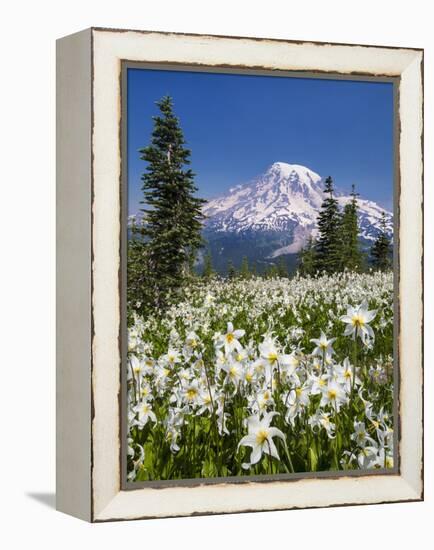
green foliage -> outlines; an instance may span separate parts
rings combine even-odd
[[[341,265],[341,232],[340,234],[341,219],[338,202],[334,195],[333,179],[330,176],[325,179],[325,187],[324,192],[326,196],[321,207],[317,222],[318,223],[319,235],[316,245],[316,270],[328,273],[333,273],[339,270]]]
[[[380,231],[371,249],[371,253],[372,265],[377,269],[382,270],[386,270],[390,268],[392,263],[391,258],[391,243],[386,230],[386,221],[385,214],[383,211],[380,226]]]
[[[237,272],[231,260],[229,260],[227,266],[227,275],[229,279],[233,279],[237,276]]]
[[[287,265],[284,257],[280,257],[277,264],[273,263],[267,266],[262,276],[266,278],[285,278],[289,277]]]
[[[148,285],[149,276],[148,269],[148,265],[147,247],[143,237],[143,226],[141,222],[134,219],[129,229],[132,237],[128,239],[127,252],[127,297],[128,309],[127,313],[130,321],[133,312],[143,312],[146,305],[150,301]]]
[[[210,251],[205,255],[204,260],[204,264],[202,276],[207,279],[211,278],[215,273],[213,268],[211,251],[210,253]]]
[[[172,98],[166,96],[156,103],[161,113],[154,117],[154,126],[150,145],[140,150],[142,160],[147,162],[146,172],[142,176],[143,205],[144,223],[140,234],[146,250],[143,263],[139,262],[135,252],[131,255],[130,268],[138,281],[146,278],[147,293],[141,306],[141,310],[147,306],[161,308],[182,297],[183,289],[189,278],[198,249],[202,246],[201,228],[203,219],[202,206],[206,202],[195,196],[197,189],[194,183],[194,172],[189,168],[190,160],[190,152],[185,146],[185,142],[178,118],[174,115]]]
[[[278,277],[278,270],[277,266],[273,263],[268,266],[267,267],[264,272],[263,276],[266,278],[270,278],[270,279]]]
[[[240,273],[241,277],[246,279],[249,278],[250,274],[248,260],[246,256],[244,256],[242,261]]]
[[[287,265],[285,261],[284,257],[280,257],[279,261],[277,265],[277,275],[280,277],[288,277],[288,272]]]
[[[352,187],[351,202],[345,205],[340,223],[341,239],[340,263],[339,270],[348,269],[354,271],[362,271],[363,261],[362,253],[360,249],[359,238],[358,211],[357,198],[354,184]]]
[[[316,243],[313,237],[310,236],[306,244],[300,251],[298,255],[298,264],[299,262],[298,270],[301,276],[314,276],[317,268],[316,251]]]
[[[360,249],[357,194],[353,185],[350,202],[344,206],[343,211],[340,211],[337,199],[333,195],[334,191],[332,177],[326,179],[324,192],[326,196],[317,219],[319,234],[317,242],[311,236],[306,244],[300,251],[298,255],[298,271],[303,276],[313,276],[321,272],[332,273],[345,271],[345,269],[357,272],[364,271],[364,255]]]

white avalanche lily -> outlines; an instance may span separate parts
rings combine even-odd
[[[334,369],[334,377],[338,383],[343,385],[347,392],[350,392],[353,385],[356,387],[360,386],[361,382],[357,374],[354,379],[354,367],[350,363],[348,358],[345,358],[342,365],[337,365]]]
[[[293,425],[296,417],[303,411],[305,407],[309,405],[310,385],[306,383],[305,385],[296,387],[297,388],[293,389],[282,396],[282,400],[287,408],[285,416],[285,420]]]
[[[322,330],[319,339],[311,339],[310,341],[314,343],[316,346],[311,355],[317,355],[321,357],[327,358],[331,357],[334,352],[332,345],[336,338],[332,338],[328,339]]]
[[[280,353],[274,339],[270,337],[266,337],[263,342],[259,346],[259,352],[265,371],[267,383],[272,381],[274,370],[279,368],[280,375],[284,374],[289,376],[294,372],[296,367],[293,361],[293,357],[294,356]]]
[[[242,468],[247,469],[259,462],[264,452],[280,461],[280,458],[272,437],[280,437],[285,443],[285,435],[277,428],[270,426],[271,421],[277,412],[263,413],[262,419],[259,415],[250,416],[247,420],[248,430],[248,435],[244,436],[239,442],[238,447],[243,446],[250,446],[252,450],[249,463],[243,463]]]
[[[191,350],[193,350],[197,348],[200,342],[199,343],[199,338],[195,332],[191,331],[186,337],[185,345]]]
[[[365,426],[365,422],[354,421],[354,432],[351,436],[351,438],[359,447],[363,448],[367,446],[372,446],[376,444],[373,438],[369,436]]]
[[[348,307],[346,315],[340,317],[340,320],[346,324],[344,335],[347,336],[351,336],[354,340],[358,335],[364,344],[368,344],[370,340],[374,340],[374,332],[369,324],[375,317],[377,313],[377,310],[368,310],[368,306],[365,299],[361,304],[355,307]]]
[[[141,360],[136,356],[131,354],[130,359],[130,363],[131,371],[128,371],[129,378],[131,378],[131,372],[135,380],[140,384],[141,379],[143,371],[145,366]]]
[[[244,330],[234,330],[232,322],[227,322],[227,333],[220,337],[220,343],[219,341],[220,346],[224,346],[225,353],[228,354],[234,351],[241,351],[242,346],[238,340],[244,336],[245,332]]]
[[[279,353],[276,346],[275,341],[271,338],[266,338],[259,346],[259,351],[261,356],[266,362],[269,366],[274,367],[277,363],[279,359]]]
[[[335,436],[335,430],[336,426],[330,419],[330,414],[320,410],[319,410],[308,419],[308,424],[313,428],[324,428],[327,434],[328,438],[333,439]]]
[[[240,383],[243,373],[243,367],[239,363],[232,361],[228,361],[222,368],[223,371],[226,372],[226,381],[231,382],[236,386]]]
[[[197,380],[193,380],[187,384],[184,388],[183,392],[184,400],[188,403],[192,405],[197,404],[200,398],[200,389],[199,384]]]
[[[144,427],[147,423],[150,418],[154,423],[157,422],[156,416],[152,410],[149,403],[145,401],[137,405],[134,410],[138,415],[138,422],[141,427]]]
[[[322,397],[320,403],[320,407],[331,405],[338,411],[340,408],[341,404],[345,403],[347,399],[345,391],[343,387],[339,383],[332,379],[330,379],[327,385],[322,388]]]
[[[176,363],[180,363],[181,361],[180,354],[177,350],[170,348],[167,353],[167,354],[162,357],[162,361],[165,366],[166,364],[169,368],[173,368]]]

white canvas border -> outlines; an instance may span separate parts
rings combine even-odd
[[[93,310],[92,375],[93,414],[92,427],[92,520],[97,521],[260,510],[265,510],[422,499],[423,490],[422,469],[422,393],[423,381],[422,358],[422,138],[423,132],[422,111],[423,97],[422,68],[423,56],[422,51],[376,47],[305,43],[264,40],[93,29],[93,129],[92,142],[93,164],[92,246]],[[319,71],[352,74],[400,76],[399,110],[400,118],[400,259],[399,290],[401,314],[399,331],[400,379],[400,475],[291,480],[263,483],[202,485],[193,487],[146,488],[121,492],[119,419],[120,367],[119,333],[120,313],[119,277],[120,261],[119,245],[120,237],[120,78],[121,60],[252,67],[290,71]]]

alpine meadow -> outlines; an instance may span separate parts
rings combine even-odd
[[[126,300],[128,353],[126,362],[127,442],[127,482],[260,476],[315,472],[367,471],[393,469],[395,458],[393,215],[393,95],[389,84],[299,78],[131,69],[128,84],[128,219]]]

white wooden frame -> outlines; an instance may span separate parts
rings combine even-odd
[[[60,39],[57,45],[58,142],[57,173],[58,189],[57,212],[58,257],[57,328],[57,509],[89,521],[99,521],[339,505],[421,500],[423,496],[423,379],[422,334],[423,312],[422,290],[423,220],[423,50],[274,40],[112,30],[94,28]],[[284,480],[238,484],[228,482],[219,484],[121,490],[120,459],[120,350],[119,343],[120,311],[119,277],[120,267],[120,73],[122,60],[191,65],[241,67],[271,70],[323,72],[344,75],[399,76],[399,169],[400,173],[399,284],[400,319],[398,340],[400,363],[399,406],[400,428],[399,451],[399,473],[392,475]]]

